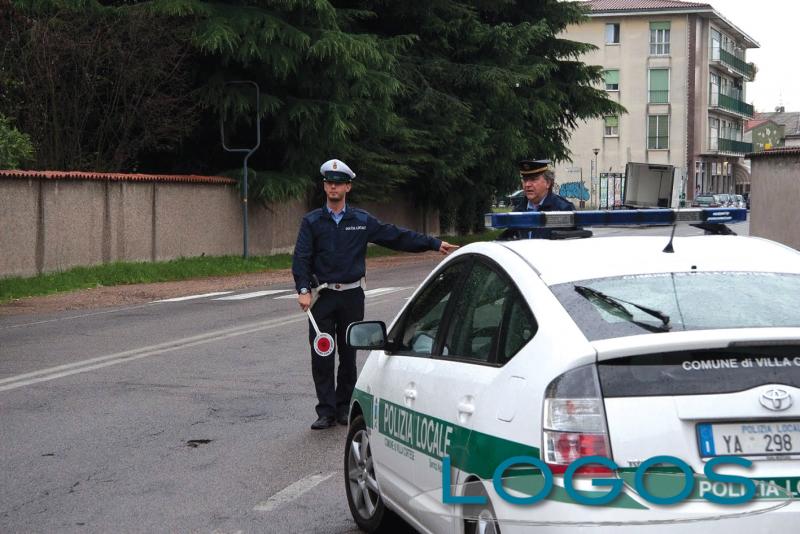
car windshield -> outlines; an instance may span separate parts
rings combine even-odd
[[[605,339],[662,331],[671,331],[757,327],[800,327],[800,275],[794,274],[751,272],[696,272],[638,275],[578,281],[551,286],[553,292],[589,340]],[[655,310],[669,318],[669,329],[664,328],[664,321],[645,310]],[[585,289],[576,291],[576,287],[590,288],[607,298],[593,298]],[[612,299],[618,306],[609,306],[608,299]],[[621,313],[620,306],[625,306],[626,313]]]

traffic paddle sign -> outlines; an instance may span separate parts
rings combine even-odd
[[[334,351],[335,347],[333,337],[326,333],[320,331],[309,307],[307,314],[316,333],[316,336],[313,342],[314,351],[320,356],[325,357],[331,355]]]

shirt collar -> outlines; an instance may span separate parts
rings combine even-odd
[[[536,208],[538,210],[541,206],[542,204],[549,194],[549,191],[548,194],[543,197],[538,203],[534,203],[530,200],[528,200],[527,204],[527,208],[530,209]]]
[[[325,208],[330,215],[332,216],[336,215],[336,213],[326,204],[325,203]],[[343,209],[338,214],[339,215],[344,215],[347,211],[347,206],[345,202]]]

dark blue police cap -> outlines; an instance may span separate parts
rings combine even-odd
[[[532,177],[549,170],[550,160],[545,159],[543,160],[531,160],[527,159],[519,162],[520,175],[523,177]]]

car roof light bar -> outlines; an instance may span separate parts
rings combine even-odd
[[[747,220],[747,210],[743,208],[687,208],[681,209],[601,210],[593,210],[570,212],[527,212],[493,213],[485,214],[485,224],[487,228],[504,229],[565,228],[603,226],[634,226],[671,225],[677,223],[691,224],[702,223],[739,223]]]

